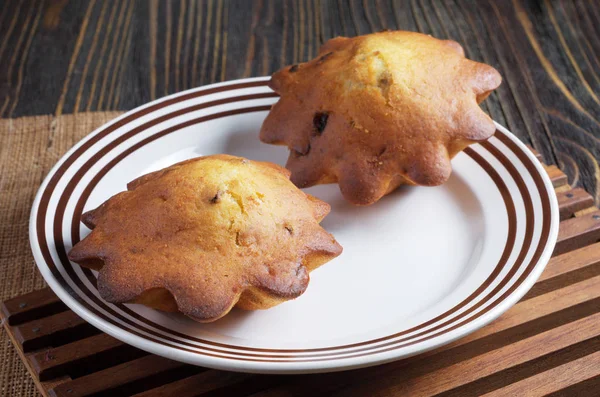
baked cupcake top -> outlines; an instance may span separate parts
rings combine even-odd
[[[502,82],[499,73],[491,66],[466,59],[462,47],[454,41],[439,40],[423,34],[401,31],[389,31],[351,38],[338,37],[327,41],[321,48],[318,57],[308,62],[283,68],[272,76],[269,86],[281,96],[280,100],[273,106],[262,127],[260,137],[263,142],[288,146],[291,152],[286,167],[292,171],[291,180],[299,187],[338,182],[345,198],[354,204],[371,204],[403,183],[432,186],[445,182],[451,174],[450,159],[470,144],[489,138],[495,131],[494,122],[477,106]]]
[[[289,181],[289,171],[274,164],[225,155],[214,155],[189,160],[141,177],[130,183],[127,191],[115,195],[95,210],[85,213],[82,220],[93,231],[70,251],[68,258],[85,266],[99,270],[98,286],[101,297],[111,302],[140,302],[168,310],[170,305],[175,304],[177,310],[197,321],[212,321],[223,316],[240,300],[245,308],[265,308],[303,294],[309,282],[309,271],[340,254],[342,249],[332,236],[318,225],[330,209],[329,205],[301,191]]]

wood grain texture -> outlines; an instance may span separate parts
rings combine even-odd
[[[7,301],[0,304],[0,310],[10,325],[17,325],[24,322],[38,319],[43,314],[44,318],[50,314],[58,313],[67,310],[66,305],[53,293],[47,289],[42,290],[37,290],[25,295],[21,296],[20,299]]]
[[[600,29],[600,3],[587,0],[269,0],[148,0],[125,0],[118,2],[87,0],[3,0],[0,6],[0,117],[106,110],[127,110],[167,94],[210,83],[244,77],[268,75],[284,65],[304,61],[314,56],[323,42],[338,35],[354,36],[384,29],[406,29],[456,40],[462,44],[468,57],[491,64],[500,71],[504,79],[503,85],[482,104],[485,111],[539,151],[546,163],[558,165],[568,176],[571,186],[584,188],[600,203]]]
[[[40,380],[44,380],[55,377],[65,375],[72,372],[76,368],[81,366],[86,367],[93,366],[94,362],[106,361],[110,356],[111,358],[131,355],[133,348],[105,334],[99,334],[88,338],[59,346],[52,344],[53,348],[42,349],[41,351],[28,355],[28,358],[34,371]],[[102,365],[109,366],[108,362]]]
[[[590,195],[582,189],[579,188],[558,193],[557,194],[557,198],[560,210],[560,221],[573,217],[576,212],[580,211],[593,206],[593,201]]]
[[[55,338],[56,334],[60,334],[60,339],[67,340],[73,337],[75,333],[82,331],[90,333],[97,332],[93,327],[74,313],[70,311],[65,311],[48,318],[33,321],[33,322],[15,327],[15,335],[20,344],[22,344],[24,352],[29,352],[47,344],[47,339],[51,337]]]
[[[185,364],[154,355],[148,355],[143,357],[100,371],[90,375],[80,377],[73,381],[60,385],[51,391],[50,396],[63,397],[78,397],[89,396],[100,393],[110,396],[111,390],[118,388],[123,385],[128,384],[128,389],[125,394],[122,390],[120,395],[131,395],[137,392],[135,385],[141,383],[145,386],[153,382],[166,383],[172,378],[176,379],[180,376],[188,375],[203,370],[200,368],[195,368],[191,367],[183,368]]]
[[[596,352],[569,363],[560,366],[510,385],[501,389],[498,389],[484,395],[486,397],[494,397],[509,396],[526,395],[530,397],[545,396],[553,392],[565,389],[570,386],[587,380],[591,378],[589,368],[600,366],[600,352]]]

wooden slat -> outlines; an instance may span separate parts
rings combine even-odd
[[[564,185],[557,187],[554,189],[556,194],[569,191],[570,189],[571,191],[571,186],[567,184],[564,184]]]
[[[105,364],[109,364],[111,361],[109,356],[116,357],[118,352],[121,354],[128,354],[135,349],[112,337],[106,334],[100,334],[55,348],[49,349],[32,354],[28,356],[31,366],[41,379],[45,380],[57,376],[64,375],[78,366],[86,366],[93,369],[92,361],[97,361],[101,357],[107,361]]]
[[[47,390],[51,387],[53,387],[60,384],[64,382],[66,377],[58,377],[53,379],[48,382],[41,382],[36,372],[32,367],[31,364],[17,341],[16,340],[11,328],[7,323],[3,325],[6,331],[21,360],[24,364],[29,374],[33,380],[38,390],[44,397],[48,397]]]
[[[587,245],[595,243],[600,240],[600,210],[573,218],[560,223],[559,233],[558,238],[554,252],[554,255],[559,255]]]
[[[539,374],[534,376],[493,391],[484,395],[486,397],[519,396],[526,396],[531,397],[544,396],[550,393],[556,392],[594,377],[600,373],[600,351],[596,352]],[[594,392],[590,391],[590,396],[595,393],[600,394],[596,389]]]
[[[596,207],[590,207],[583,210],[579,211],[578,211],[574,214],[577,218],[578,217],[597,211],[599,209]]]
[[[243,381],[254,377],[254,375],[248,374],[214,370],[209,370],[199,374],[153,389],[135,395],[135,397],[168,397],[172,396],[181,397],[196,397]]]
[[[557,167],[553,165],[549,166],[545,166],[545,168],[551,180],[554,187],[557,188],[567,184],[568,182],[567,176]]]
[[[596,243],[576,250],[571,252],[556,256],[551,259],[537,282],[522,300],[529,299],[548,292],[595,276],[600,275],[600,243]]]
[[[43,316],[45,317],[52,314],[67,310],[67,308],[53,292],[50,288],[44,288],[6,301],[0,304],[0,311],[2,316],[7,319],[9,325],[16,325],[39,318]]]
[[[16,339],[20,344],[26,353],[43,347],[57,346],[76,339],[100,332],[71,311],[66,311],[54,315],[29,322],[13,327],[13,331]]]
[[[580,188],[576,188],[572,190],[557,193],[557,197],[558,201],[561,221],[573,217],[576,212],[592,207],[594,204],[593,197],[584,190]]]
[[[380,378],[375,382],[363,383],[358,386],[343,390],[333,395],[340,396],[389,395],[430,396],[435,394],[442,393],[512,367],[523,364],[600,335],[600,312],[569,324],[558,327],[523,340],[486,353],[466,361],[447,367],[430,371],[429,367],[435,368],[435,363],[427,362],[420,366],[412,366],[384,378]]]
[[[545,281],[570,272],[582,270],[589,266],[593,266],[600,262],[600,243],[596,243],[575,250],[570,252],[552,257],[537,282],[538,283]]]
[[[63,397],[80,397],[94,395],[101,392],[110,395],[112,389],[138,381],[146,380],[150,381],[149,378],[160,377],[163,373],[186,366],[185,364],[154,355],[150,355],[84,376],[62,384],[50,391],[50,396]]]

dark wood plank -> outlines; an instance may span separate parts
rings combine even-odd
[[[338,35],[354,36],[388,28],[413,30],[459,41],[470,58],[494,65],[504,77],[503,85],[481,106],[492,116],[537,150],[546,162],[560,165],[574,187],[583,187],[600,203],[600,185],[597,160],[600,156],[600,43],[598,8],[594,1],[470,0],[376,0],[286,1],[268,0],[257,2],[234,0],[148,2],[144,0],[126,0],[121,2],[24,0],[0,5],[0,100],[0,118],[39,114],[58,114],[84,111],[129,109],[173,92],[227,79],[270,74],[284,65],[304,61],[315,55],[323,41]]]
[[[561,221],[573,217],[576,212],[580,211],[593,206],[594,204],[593,197],[584,190],[580,188],[557,193],[557,197],[558,201]]]
[[[524,81],[532,86],[537,110],[541,112],[547,126],[547,133],[551,135],[554,149],[557,156],[562,153],[566,156],[576,159],[580,172],[579,184],[598,199],[597,182],[595,177],[589,178],[597,167],[600,143],[596,137],[600,134],[599,110],[593,89],[579,67],[586,61],[572,52],[569,43],[571,38],[580,36],[583,32],[578,32],[576,19],[572,24],[558,23],[554,2],[535,2],[521,1],[501,2],[485,1],[485,10],[492,10],[503,26],[512,50],[519,60],[519,68],[528,75]],[[594,2],[587,2],[589,13]],[[569,176],[574,179],[574,175]]]
[[[53,292],[50,288],[44,288],[0,303],[0,310],[3,317],[7,319],[9,325],[16,325],[39,318],[43,316],[47,316],[67,310],[67,308]]]
[[[497,91],[502,109],[505,114],[509,129],[515,133],[520,139],[530,142],[542,155],[548,164],[555,162],[556,154],[551,135],[543,114],[536,106],[535,87],[528,77],[526,68],[521,67],[519,54],[514,52],[510,35],[511,31],[502,20],[491,4],[463,0],[459,2],[470,24],[476,27],[482,48],[486,48],[491,64],[499,70],[503,77],[503,82]]]
[[[14,336],[11,329],[7,323],[4,323],[4,329],[17,353],[27,370],[28,376],[30,376],[36,386],[37,390],[45,397],[48,397],[47,390],[50,388],[58,385],[70,379],[64,376],[62,377],[57,377],[53,379],[48,382],[44,382],[39,379],[38,374],[34,369],[17,341]]]
[[[600,275],[600,243],[596,243],[552,258],[547,265],[546,268],[536,283],[522,300],[526,300],[586,279]]]
[[[255,375],[215,370],[210,370],[176,381],[135,395],[135,397],[167,397],[171,396],[184,397],[198,397],[210,392],[234,385],[248,379],[255,377]]]
[[[600,368],[600,351],[597,351],[583,357],[533,376],[485,394],[484,397],[490,397],[513,396],[526,395],[530,397],[542,396],[546,396],[551,393],[558,392],[566,388],[594,378],[599,375],[589,369]],[[589,389],[589,396],[593,395],[597,390]],[[587,394],[576,394],[582,396]]]
[[[289,381],[295,376],[277,375],[257,375],[214,370],[210,370],[205,372],[137,394],[134,397],[159,397],[176,396],[180,397],[223,396],[246,396],[272,388]]]
[[[600,376],[595,376],[595,377],[566,388],[559,391],[547,394],[545,397],[582,396],[595,396],[600,388]]]
[[[169,382],[177,372],[182,372],[185,364],[154,355],[149,355],[78,378],[60,385],[50,391],[50,396],[61,397],[82,397],[100,394],[113,396],[126,395],[131,395],[131,391],[137,388],[150,389],[165,382]],[[201,369],[186,366],[195,370]],[[123,390],[127,386],[127,391]]]
[[[559,233],[558,238],[554,252],[554,255],[557,255],[598,242],[600,239],[600,210],[574,218],[572,218],[560,223]]]
[[[595,243],[570,252],[568,253],[552,257],[537,282],[538,283],[557,277],[569,272],[578,271],[582,270],[589,266],[593,266],[600,261],[600,243]]]
[[[98,330],[82,319],[70,310],[29,322],[21,325],[15,326],[12,329],[16,339],[22,347],[25,353],[42,347],[57,346],[100,332]]]
[[[50,348],[28,355],[28,360],[38,377],[44,381],[58,376],[75,374],[77,375],[88,374],[96,370],[119,364],[131,358],[139,357],[146,354],[106,334],[101,334],[83,339],[55,348]]]

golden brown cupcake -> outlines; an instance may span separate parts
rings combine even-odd
[[[286,67],[273,74],[269,86],[282,97],[272,108],[261,129],[260,137],[263,142],[288,146],[291,152],[287,164],[292,173],[291,180],[301,188],[324,183],[338,183],[345,198],[354,204],[365,205],[372,204],[402,184],[434,186],[444,183],[451,174],[450,159],[470,144],[487,139],[495,132],[494,122],[477,106],[501,83],[501,77],[493,67],[466,59],[462,48],[457,42],[440,40],[416,32],[391,31],[350,38],[339,37],[328,41],[322,46],[318,57],[306,63]]]
[[[69,258],[83,266],[99,270],[98,289],[103,299],[115,303],[140,303],[165,311],[178,311],[200,322],[213,321],[225,315],[235,306],[247,309],[265,309],[301,295],[307,287],[311,271],[340,254],[342,249],[332,236],[318,225],[330,209],[329,205],[301,191],[289,181],[289,171],[274,164],[225,155],[214,155],[189,160],[141,177],[128,184],[128,190],[112,197],[95,210],[85,213],[82,220],[93,231],[70,251]]]

